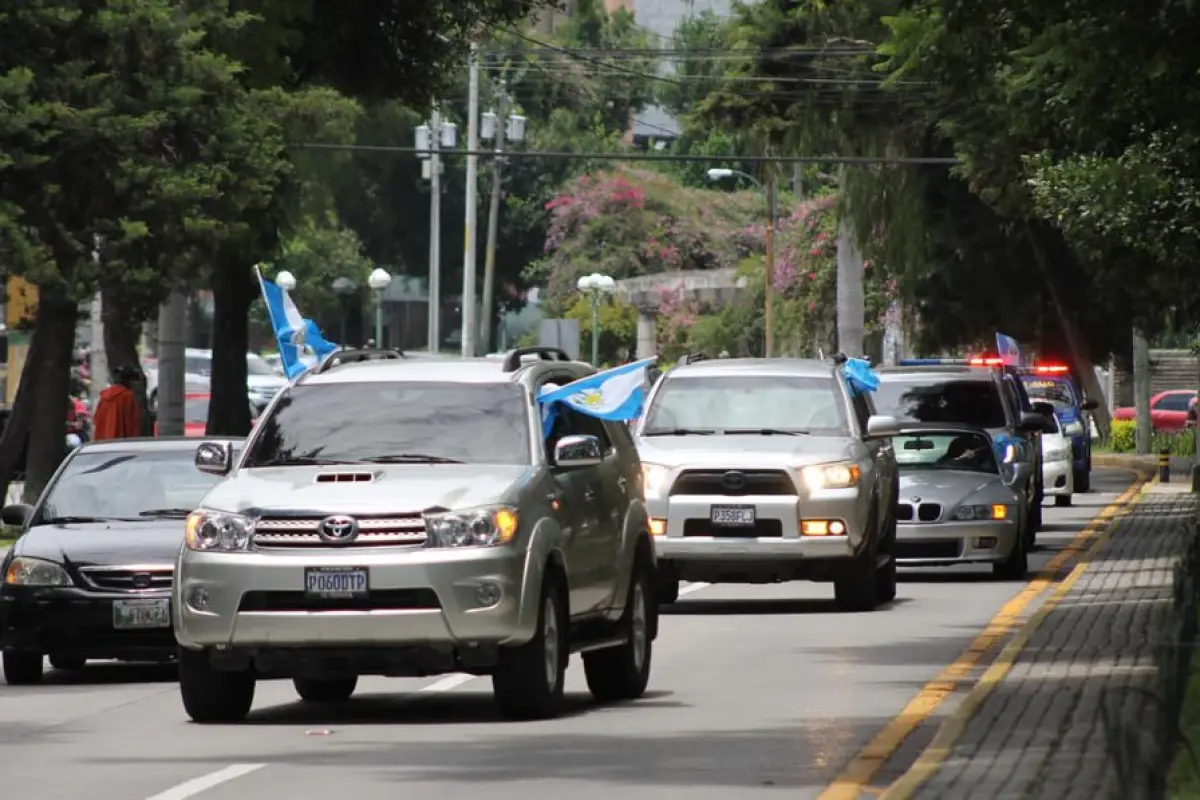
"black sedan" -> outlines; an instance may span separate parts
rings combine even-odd
[[[220,478],[199,472],[194,465],[196,440],[166,438],[116,440],[88,443],[73,451],[55,474],[36,506],[10,505],[0,513],[5,524],[22,526],[25,532],[0,562],[0,646],[5,677],[10,686],[41,681],[44,655],[56,669],[81,670],[88,659],[115,659],[129,661],[167,661],[174,656],[175,643],[171,627],[170,594],[175,557],[183,541],[186,517]]]

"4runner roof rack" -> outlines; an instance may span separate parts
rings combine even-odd
[[[699,353],[687,354],[680,357],[678,361],[678,365],[684,365],[709,360],[709,356],[703,352],[697,352]]]
[[[530,355],[537,355],[540,360],[561,361],[571,361],[570,356],[561,348],[545,346],[516,347],[505,354],[501,370],[506,373],[514,372],[520,367],[522,357]]]
[[[324,358],[320,364],[313,370],[313,374],[322,374],[336,367],[351,363],[357,363],[374,360],[397,360],[405,358],[404,353],[397,349],[362,348],[364,349],[351,349],[335,351]]]

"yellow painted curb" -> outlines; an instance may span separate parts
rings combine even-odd
[[[832,783],[818,796],[818,800],[858,800],[874,776],[899,748],[906,738],[930,717],[945,700],[959,688],[959,684],[968,678],[987,652],[1010,634],[1026,608],[1051,585],[1065,564],[1074,556],[1084,553],[1095,537],[1109,532],[1119,511],[1141,494],[1142,485],[1148,476],[1145,471],[1135,469],[1139,476],[1115,501],[1097,514],[1066,548],[1054,556],[1037,576],[1005,603],[984,629],[954,661],[921,689],[909,702],[850,762]]]

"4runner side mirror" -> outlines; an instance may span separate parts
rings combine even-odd
[[[872,415],[867,419],[866,430],[866,437],[871,439],[880,438],[885,438],[897,435],[901,432],[901,426],[898,420],[894,416],[878,415]]]
[[[603,462],[603,453],[599,439],[590,435],[569,435],[563,437],[556,443],[554,451],[554,462],[555,466],[566,468],[574,468],[594,466]]]
[[[1081,409],[1085,411],[1091,411],[1097,409],[1099,405],[1098,401],[1091,399],[1085,399],[1081,404]]]
[[[0,509],[0,522],[7,526],[18,527],[24,527],[32,516],[33,511],[33,507],[27,504],[21,503],[6,506]]]
[[[1047,418],[1044,414],[1033,412],[1021,412],[1018,424],[1018,429],[1023,433],[1055,433],[1057,429],[1053,420]]]
[[[232,447],[231,443],[209,442],[204,442],[197,447],[194,462],[197,469],[203,473],[221,476],[225,476],[231,471],[233,459]]]

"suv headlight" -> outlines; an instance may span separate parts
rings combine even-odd
[[[836,489],[851,488],[858,485],[861,477],[861,471],[858,465],[850,462],[837,463],[805,467],[800,470],[800,476],[810,493],[826,489]]]
[[[1084,428],[1081,421],[1076,420],[1066,424],[1063,428],[1064,433],[1068,436],[1081,436],[1084,432]]]
[[[244,515],[199,508],[188,516],[185,529],[185,548],[195,551],[240,551],[247,548],[254,521]]]
[[[451,547],[492,546],[505,544],[514,540],[518,527],[518,517],[516,509],[508,506],[491,506],[459,511],[425,514],[424,519],[430,544],[436,547]]]
[[[667,488],[666,484],[669,477],[670,471],[668,467],[661,465],[643,462],[641,466],[643,475],[644,495],[649,496],[659,496]]]
[[[966,505],[957,507],[951,515],[953,520],[959,521],[976,520],[1007,520],[1007,506],[1002,504],[991,504],[989,505]]]
[[[1059,449],[1048,450],[1044,455],[1044,461],[1054,462],[1067,460],[1070,456],[1070,452],[1068,449],[1058,448]]]
[[[4,583],[10,586],[33,587],[57,587],[74,585],[73,581],[62,565],[46,560],[27,557],[14,557],[10,563],[4,577]]]

